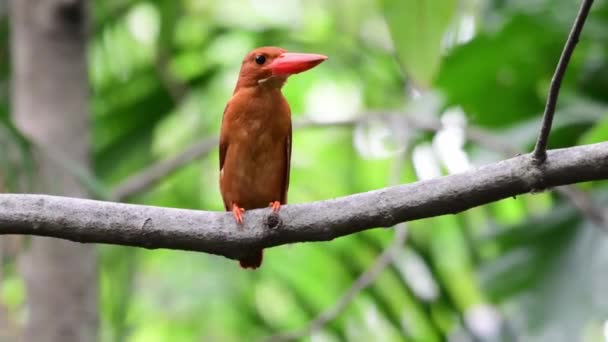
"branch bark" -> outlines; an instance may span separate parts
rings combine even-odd
[[[237,226],[230,213],[166,208],[41,195],[0,194],[0,234],[21,234],[49,236],[85,243],[106,243],[151,248],[167,248],[205,252],[237,259],[250,249],[265,248],[296,242],[325,241],[376,227],[389,227],[401,222],[460,212],[484,204],[518,195],[562,185],[608,178],[608,142],[549,151],[546,162],[538,166],[530,153],[454,175],[323,201],[282,207],[279,217],[271,214],[268,209],[257,209],[246,212],[244,226]]]

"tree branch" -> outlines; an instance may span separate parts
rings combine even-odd
[[[296,242],[325,241],[376,227],[389,227],[401,222],[460,212],[476,206],[536,190],[574,183],[608,178],[608,142],[549,151],[547,161],[540,167],[535,164],[530,153],[454,175],[347,196],[331,200],[286,206],[281,209],[280,216],[270,215],[268,209],[251,210],[245,213],[245,225],[237,226],[230,213],[165,208],[40,195],[0,194],[0,234],[21,234],[50,236],[79,242],[106,243],[151,248],[166,248],[198,251],[221,255],[234,259],[242,258],[246,250],[271,247]]]
[[[138,173],[128,178],[116,187],[112,193],[110,199],[117,201],[123,201],[130,197],[145,191],[165,177],[169,175],[178,169],[198,159],[203,157],[217,147],[219,140],[215,137],[207,137],[195,143],[179,154],[173,157],[154,164]]]
[[[578,13],[567,40],[561,55],[556,69],[552,79],[543,117],[543,122],[533,154],[534,160],[539,164],[545,161],[549,135],[551,130],[553,120],[562,80],[566,71],[568,64],[578,41],[586,19],[594,0],[583,0]]]

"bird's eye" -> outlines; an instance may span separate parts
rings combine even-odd
[[[259,65],[263,65],[265,63],[266,59],[267,58],[263,55],[257,55],[255,58],[255,62]]]

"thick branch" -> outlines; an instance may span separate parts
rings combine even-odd
[[[244,226],[237,226],[230,213],[198,211],[126,204],[41,195],[0,194],[0,234],[23,234],[49,236],[81,242],[105,243],[152,248],[165,248],[200,251],[235,258],[243,257],[243,252],[253,248],[268,247],[297,242],[329,240],[375,227],[389,227],[401,222],[460,212],[476,206],[539,189],[574,183],[608,178],[608,142],[549,151],[547,161],[540,167],[534,164],[531,155],[523,155],[458,174],[324,201],[286,206],[281,209],[280,217],[270,216],[268,209],[257,209],[246,212]]]
[[[533,154],[535,161],[541,163],[545,161],[549,135],[551,129],[562,80],[566,71],[567,67],[576,45],[593,2],[593,0],[583,0],[576,18],[564,47],[554,74],[551,83],[544,112],[542,125]]]

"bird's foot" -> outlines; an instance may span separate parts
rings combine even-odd
[[[274,213],[278,213],[280,209],[281,205],[282,204],[278,201],[273,201],[275,202],[270,202],[269,205]]]
[[[245,210],[244,208],[240,208],[237,204],[233,204],[232,207],[232,212],[234,216],[236,221],[238,224],[242,224],[243,222],[243,214]]]

